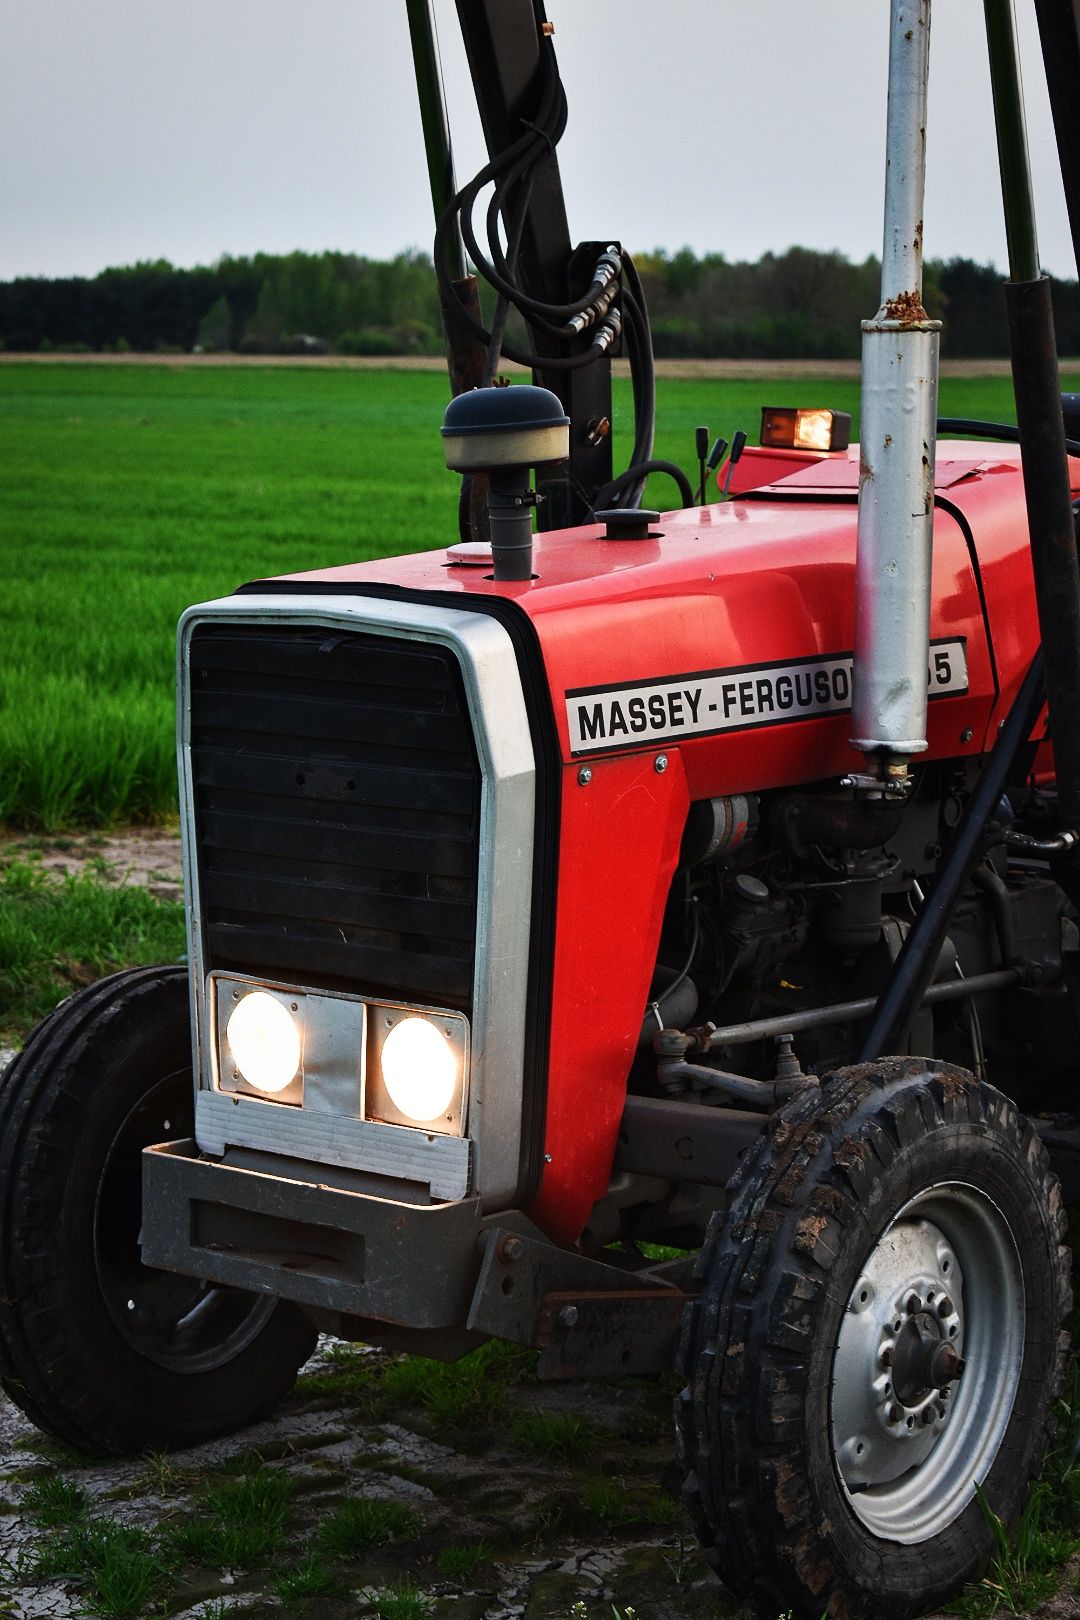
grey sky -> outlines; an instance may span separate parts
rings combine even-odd
[[[90,274],[107,265],[161,256],[186,265],[251,251],[340,248],[382,257],[408,246],[429,247],[432,225],[403,4],[385,0],[3,0],[0,136],[0,276]],[[549,0],[571,117],[560,152],[572,232],[577,239],[616,235],[633,248],[717,250],[736,260],[799,243],[861,257],[880,250],[887,0],[719,0]],[[925,243],[928,255],[1005,262],[980,0],[938,0],[934,10]],[[1029,0],[1018,0],[1043,263],[1058,275],[1076,276]],[[436,0],[459,180],[484,160],[450,0]]]

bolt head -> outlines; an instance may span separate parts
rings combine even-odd
[[[569,1329],[573,1328],[577,1323],[579,1315],[578,1308],[572,1305],[567,1305],[560,1310],[558,1318],[559,1324],[563,1327]]]
[[[513,1262],[521,1258],[524,1252],[524,1245],[520,1237],[512,1235],[506,1235],[500,1244],[500,1258],[506,1262]]]
[[[662,774],[668,769],[668,757],[664,754],[659,754],[654,761],[654,769],[658,774]]]
[[[585,766],[580,769],[578,775],[578,781],[580,786],[586,786],[591,782],[593,773],[590,767]]]
[[[908,1297],[905,1303],[905,1310],[908,1315],[915,1315],[921,1308],[921,1299],[917,1293],[912,1292]]]
[[[939,1316],[943,1318],[947,1317],[953,1313],[954,1307],[950,1297],[944,1294],[938,1302],[937,1309]]]

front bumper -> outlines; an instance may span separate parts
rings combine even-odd
[[[433,1205],[412,1205],[204,1159],[191,1139],[144,1148],[142,1258],[147,1265],[283,1298],[310,1309],[434,1335],[422,1353],[455,1356],[471,1346],[460,1334],[501,1338],[538,1348],[540,1377],[641,1375],[669,1368],[688,1294],[659,1267],[636,1273],[555,1246],[519,1211],[483,1216],[478,1199]]]
[[[202,1158],[193,1140],[150,1145],[143,1153],[142,1259],[146,1265],[252,1291],[271,1293],[305,1306],[417,1328],[446,1328],[466,1322],[481,1267],[480,1236],[483,1226],[478,1198],[434,1205],[410,1205],[290,1178],[226,1165]]]

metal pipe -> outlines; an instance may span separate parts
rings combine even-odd
[[[882,776],[889,764],[925,749],[939,322],[929,320],[922,304],[922,243],[930,0],[893,0],[891,8],[886,180],[880,309],[862,328],[861,452],[856,579],[852,747],[866,754],[871,776]]]
[[[438,221],[456,192],[452,151],[435,26],[430,0],[405,0],[409,26],[430,186],[435,216]],[[447,270],[452,280],[464,280],[468,273],[460,229],[455,226],[446,241]]]
[[[667,1060],[658,1064],[657,1073],[661,1084],[682,1083],[688,1085],[695,1082],[709,1089],[716,1090],[750,1106],[767,1109],[775,1107],[780,1099],[775,1080],[762,1081],[701,1065],[690,1064],[684,1060]]]
[[[923,998],[935,967],[952,912],[972,869],[982,853],[985,830],[1002,797],[1021,751],[1025,749],[1043,702],[1044,686],[1041,654],[1036,653],[939,866],[934,887],[920,907],[877,1004],[875,1016],[860,1053],[859,1061],[872,1061],[901,1047],[911,1020]]]
[[[1019,60],[1012,0],[984,0],[1010,270],[1005,290],[1013,378],[1037,604],[1046,670],[1046,686],[1054,745],[1059,825],[1065,831],[1080,826],[1080,575],[1060,391],[1050,285],[1040,272]],[[1076,863],[1071,861],[1070,897],[1076,898]]]
[[[1080,81],[1080,0],[1035,0],[1034,7],[1038,22],[1047,85],[1053,117],[1077,271],[1080,275],[1080,97],[1077,92]]]
[[[1007,243],[1011,278],[1018,281],[1036,281],[1040,274],[1032,184],[1030,172],[1017,34],[1012,0],[984,0],[984,7],[999,160],[1001,170]]]
[[[709,1039],[709,1049],[751,1044],[760,1040],[863,1018],[872,1012],[877,1004],[875,997],[862,999],[723,1027],[712,1032]],[[955,1000],[1014,985],[1022,979],[1022,968],[1010,967],[990,971],[961,980],[951,980],[929,987],[922,998],[923,1002],[933,1004]]]
[[[1080,571],[1065,441],[1049,280],[1042,278],[1030,282],[1010,281],[1005,284],[1012,368],[1037,609],[1046,669],[1046,684],[1054,751],[1059,827],[1064,830],[1080,828]]]

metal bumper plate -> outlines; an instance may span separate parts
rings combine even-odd
[[[145,1264],[253,1291],[273,1294],[304,1305],[416,1327],[440,1328],[462,1323],[467,1315],[481,1264],[478,1241],[482,1227],[478,1199],[435,1205],[410,1205],[207,1161],[191,1139],[150,1146],[143,1151],[143,1196],[142,1257]]]

